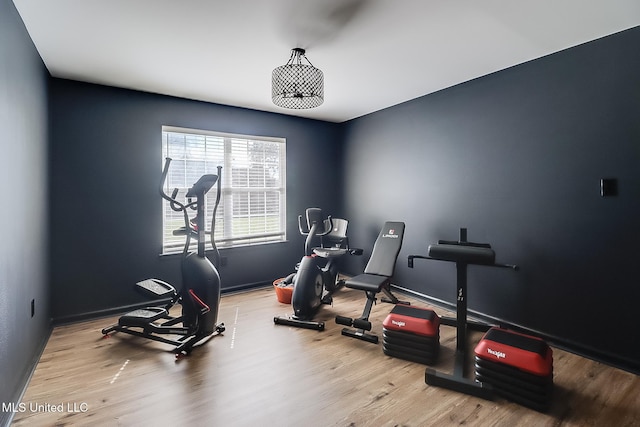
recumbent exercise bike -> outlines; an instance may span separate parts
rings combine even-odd
[[[307,208],[305,214],[305,218],[299,214],[298,221],[300,233],[305,236],[305,254],[301,261],[296,267],[296,272],[291,274],[284,279],[281,284],[293,284],[292,304],[293,308],[293,314],[289,316],[274,317],[274,324],[285,325],[318,330],[324,330],[324,322],[312,321],[322,304],[332,304],[332,295],[345,284],[338,276],[338,260],[346,254],[355,255],[362,255],[362,249],[350,248],[346,233],[348,224],[347,220],[329,217],[325,219],[321,208]],[[312,243],[320,237],[320,247],[314,247]]]
[[[178,188],[174,189],[171,197],[165,193],[164,186],[172,159],[167,158],[164,165],[159,192],[175,212],[182,212],[185,226],[174,231],[174,235],[185,235],[185,242],[181,267],[182,279],[182,291],[178,292],[171,284],[158,279],[146,279],[136,284],[136,289],[158,299],[170,300],[163,306],[148,307],[132,311],[120,317],[117,324],[104,328],[102,332],[106,338],[115,332],[121,332],[173,345],[177,356],[190,354],[194,346],[215,335],[221,334],[225,329],[224,324],[217,321],[221,285],[218,270],[220,257],[214,238],[216,212],[221,198],[221,166],[219,166],[217,175],[209,174],[203,175],[186,193],[187,203],[182,203],[177,200]],[[205,195],[217,183],[217,194],[212,218],[210,231],[206,231],[205,222]],[[206,234],[210,234],[210,241],[213,251],[213,264],[205,255]],[[182,306],[181,316],[174,317],[168,311],[178,303]],[[192,237],[197,240],[197,252],[188,252]],[[189,219],[188,209],[196,209],[196,218]],[[180,338],[170,338],[165,335],[176,335]]]

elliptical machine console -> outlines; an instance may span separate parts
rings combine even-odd
[[[156,298],[170,298],[165,305],[138,309],[121,316],[116,324],[103,329],[102,333],[106,337],[115,332],[121,332],[173,345],[176,355],[188,355],[196,345],[205,339],[222,333],[225,329],[224,323],[217,323],[221,284],[218,271],[220,256],[214,239],[215,227],[215,217],[221,195],[221,169],[219,165],[217,175],[210,174],[204,175],[186,193],[187,202],[183,203],[177,200],[178,188],[174,189],[171,195],[165,194],[164,187],[171,162],[171,158],[166,158],[160,185],[160,193],[174,211],[183,213],[184,227],[173,232],[174,235],[185,235],[185,242],[181,267],[182,279],[182,291],[178,292],[171,284],[158,279],[146,279],[136,284],[137,289]],[[211,222],[211,228],[207,232],[205,224],[205,195],[217,183],[217,194]],[[213,251],[213,264],[205,255],[206,234],[210,234],[210,241]],[[168,312],[175,304],[180,304],[182,308],[180,316],[174,317]],[[197,239],[197,252],[188,252],[192,237]],[[193,219],[189,218],[188,209],[195,209],[196,215]],[[165,335],[178,335],[179,338],[166,337]]]

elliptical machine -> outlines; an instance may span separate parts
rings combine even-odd
[[[305,254],[301,261],[296,267],[296,272],[283,279],[283,283],[288,284],[293,283],[292,305],[294,313],[290,316],[282,317],[274,317],[274,324],[293,326],[310,329],[324,330],[324,322],[318,322],[312,320],[322,304],[332,304],[332,297],[335,292],[344,285],[344,280],[338,279],[338,262],[341,257],[347,254],[354,255],[362,255],[362,249],[350,249],[346,232],[348,224],[348,220],[333,218],[329,215],[325,220],[321,208],[307,208],[305,214],[305,220],[300,214],[298,218],[299,232],[306,237],[305,242]],[[314,240],[319,237],[321,241],[320,247],[313,247]]]
[[[136,289],[156,298],[169,299],[165,306],[149,307],[132,311],[120,317],[117,324],[102,329],[103,336],[107,337],[114,332],[121,332],[173,345],[176,356],[189,355],[193,347],[205,339],[223,333],[225,329],[224,323],[216,324],[220,297],[220,278],[217,270],[220,258],[214,237],[216,212],[221,198],[221,166],[219,166],[217,175],[210,174],[204,175],[186,193],[187,203],[182,203],[176,199],[178,188],[174,189],[171,197],[165,193],[164,186],[172,158],[166,158],[160,186],[160,195],[170,203],[171,210],[183,213],[185,227],[174,231],[174,235],[186,235],[181,266],[182,280],[182,291],[178,292],[171,284],[158,279],[146,279],[136,284]],[[217,183],[217,195],[210,229],[207,233],[204,220],[205,216],[205,194]],[[205,255],[205,246],[206,234],[210,235],[214,264]],[[182,306],[181,316],[176,317],[170,315],[169,310],[178,303]],[[197,239],[197,252],[188,252],[192,237]],[[189,219],[188,209],[196,209],[196,218]],[[171,338],[164,335],[178,335],[180,338]]]

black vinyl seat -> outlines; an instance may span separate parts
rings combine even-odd
[[[350,288],[362,290],[367,291],[372,291],[377,293],[381,291],[384,285],[389,281],[389,277],[385,276],[378,275],[372,274],[362,274],[350,279],[346,282],[346,286]]]
[[[321,246],[312,248],[313,253],[323,258],[332,258],[346,255],[349,250],[348,239],[347,235],[348,221],[344,219],[336,218],[331,218],[331,220],[324,220],[325,229],[331,226],[331,231],[321,236]]]
[[[397,299],[390,290],[391,280],[395,270],[396,261],[402,246],[405,224],[402,222],[386,221],[377,238],[370,258],[365,268],[364,273],[348,279],[345,283],[345,287],[364,291],[367,298],[366,305],[360,318],[354,319],[342,316],[336,316],[336,323],[351,326],[357,329],[343,328],[342,335],[348,336],[374,343],[378,343],[378,337],[365,331],[371,331],[371,324],[368,319],[373,305],[377,300],[376,295],[381,292],[386,296],[381,301],[394,304],[409,304]]]

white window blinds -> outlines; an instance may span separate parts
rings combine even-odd
[[[219,248],[281,241],[285,239],[286,221],[286,155],[286,143],[284,139],[236,135],[163,126],[162,132],[162,163],[167,156],[173,159],[165,185],[165,191],[170,195],[174,188],[179,188],[178,198],[183,199],[186,192],[203,174],[217,174],[217,165],[222,166],[222,195],[216,218],[215,239]],[[182,250],[185,236],[174,236],[173,231],[184,226],[182,213],[173,211],[165,200],[163,206],[163,253],[174,253]],[[209,229],[216,197],[216,186],[207,193],[205,221]]]

